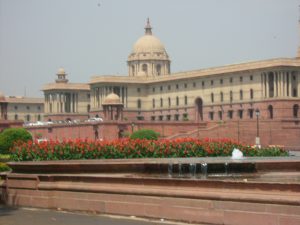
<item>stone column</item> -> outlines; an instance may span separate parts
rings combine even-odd
[[[289,97],[292,97],[292,72],[290,71],[288,72],[289,76],[289,85],[288,83],[289,87]]]
[[[269,75],[270,74],[266,73],[266,97],[269,98]]]
[[[300,95],[300,81],[299,72],[297,72],[296,75],[297,89],[297,97],[299,97]]]
[[[274,89],[275,87],[274,97],[278,97],[278,72],[274,72]]]

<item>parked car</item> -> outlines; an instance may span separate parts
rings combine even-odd
[[[103,119],[99,117],[94,117],[96,118],[90,118],[85,121],[87,122],[103,122]]]

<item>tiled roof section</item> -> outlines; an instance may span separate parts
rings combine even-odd
[[[274,67],[278,67],[295,66],[300,67],[300,60],[295,58],[280,58],[278,59],[274,59],[259,61],[242,63],[238,64],[234,64],[218,67],[214,67],[205,69],[175,73],[168,76],[154,77],[156,78],[150,77],[139,77],[117,76],[95,76],[91,78],[89,84],[100,83],[127,83],[146,84],[159,82],[172,81],[184,79],[195,78],[199,77],[212,76],[220,74],[235,73],[246,71],[261,70],[270,68]]]
[[[44,91],[57,90],[76,90],[89,91],[90,89],[89,84],[81,83],[50,83],[45,85],[42,90]]]
[[[6,102],[11,103],[15,103],[32,104],[44,104],[44,98],[39,98],[27,97],[19,96],[21,97],[10,96],[8,97],[6,97]]]

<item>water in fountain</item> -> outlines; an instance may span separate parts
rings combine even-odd
[[[224,163],[225,169],[225,174],[227,177],[228,173],[228,162],[226,162]]]
[[[179,177],[182,177],[183,175],[183,168],[181,167],[183,167],[181,163],[179,163],[178,166]]]
[[[168,165],[168,177],[172,177],[173,173],[173,165],[174,164],[170,163]]]
[[[191,178],[195,178],[196,177],[196,173],[197,165],[194,163],[190,163],[189,165],[189,169]]]
[[[206,179],[207,177],[207,163],[201,163],[201,177],[202,179]]]

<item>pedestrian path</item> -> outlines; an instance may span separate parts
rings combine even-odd
[[[180,225],[185,223],[176,223],[167,221],[155,220],[151,220],[142,219],[131,217],[122,217],[116,216],[98,215],[66,212],[62,211],[58,211],[38,209],[28,208],[13,208],[2,205],[0,205],[0,225]]]

